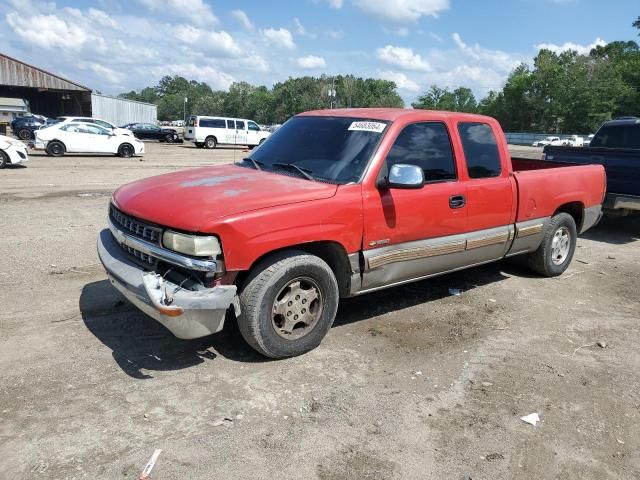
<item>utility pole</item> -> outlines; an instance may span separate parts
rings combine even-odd
[[[188,99],[189,98],[185,96],[184,98],[183,109],[183,120],[186,126],[186,106]]]
[[[328,95],[330,103],[330,109],[333,109],[336,101],[336,100],[335,77],[332,77],[332,82],[331,86],[328,91]]]

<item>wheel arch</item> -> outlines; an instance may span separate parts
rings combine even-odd
[[[566,203],[558,207],[554,213],[554,215],[562,212],[570,215],[574,220],[578,232],[582,231],[581,230],[584,219],[584,212],[585,208],[583,203],[579,201],[575,201]]]
[[[327,263],[333,272],[337,281],[339,290],[339,294],[340,298],[349,296],[351,287],[351,267],[348,254],[344,246],[337,242],[333,241],[317,241],[288,246],[268,252],[259,257],[253,262],[248,270],[243,271],[238,274],[235,280],[236,285],[241,288],[249,274],[254,268],[266,259],[274,255],[288,250],[297,251],[301,251],[318,257]]]

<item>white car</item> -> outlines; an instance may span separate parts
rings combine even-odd
[[[250,120],[244,119],[222,117],[192,116],[188,120],[184,132],[184,139],[192,141],[199,148],[205,147],[210,149],[220,145],[237,145],[246,146],[252,148],[264,142],[272,133],[261,129],[256,122]]]
[[[549,136],[542,140],[534,142],[533,142],[532,146],[535,147],[541,147],[549,145],[555,145],[553,146],[562,145],[560,137],[554,136]]]
[[[18,164],[23,163],[29,160],[25,144],[18,140],[16,140],[6,136],[0,135],[0,170],[11,164]]]
[[[118,127],[106,121],[101,119],[97,119],[89,117],[83,117],[61,116],[63,117],[58,117],[49,125],[41,127],[40,129],[48,128],[53,125],[68,123],[73,122],[86,123],[95,124],[105,128],[111,130],[115,133],[118,133],[123,135],[134,136],[132,132],[125,128]]]
[[[572,135],[571,137],[564,139],[562,145],[567,146],[577,147],[581,147],[584,146],[584,138],[580,136],[576,135]]]
[[[108,129],[94,123],[86,123],[77,121],[60,122],[46,128],[35,131],[34,149],[44,149],[50,156],[61,156],[67,153],[104,153],[115,154],[121,157],[130,157],[144,154],[144,143],[132,136],[130,130],[128,134],[122,134],[116,131]]]

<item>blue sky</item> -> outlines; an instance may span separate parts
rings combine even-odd
[[[241,2],[221,0],[99,0],[93,1],[5,0],[0,3],[0,40],[3,52],[107,94],[114,94],[155,84],[161,76],[177,74],[209,83],[214,88],[226,89],[233,80],[270,85],[291,76],[348,73],[397,81],[401,95],[409,103],[432,84],[449,87],[468,86],[481,98],[489,89],[499,89],[512,68],[522,62],[530,62],[542,46],[560,51],[572,48],[586,53],[594,45],[616,40],[639,39],[631,24],[640,14],[638,0],[611,0],[605,3],[594,0],[315,0],[280,1],[266,0]]]

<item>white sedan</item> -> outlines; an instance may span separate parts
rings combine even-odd
[[[6,136],[0,135],[0,170],[10,164],[19,164],[28,161],[28,154],[24,143]]]
[[[121,157],[130,157],[144,154],[144,144],[134,137],[113,131],[96,124],[72,121],[68,123],[58,123],[46,128],[35,131],[34,149],[44,149],[50,156],[61,156],[67,153],[102,153],[115,154]]]

